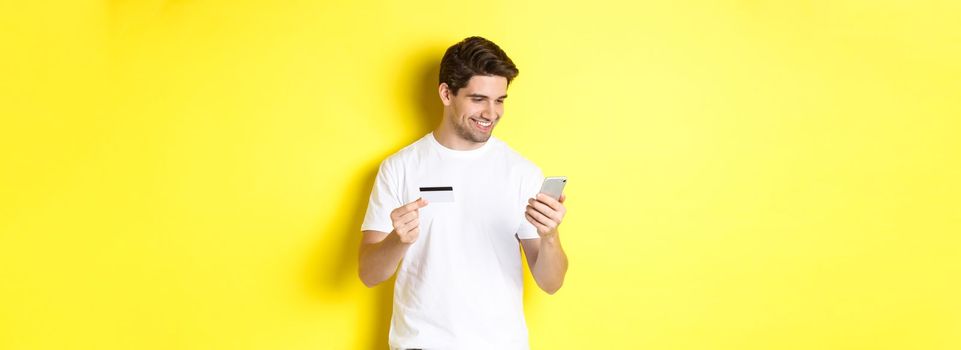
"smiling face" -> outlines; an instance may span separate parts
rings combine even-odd
[[[466,86],[462,87],[455,94],[448,89],[446,84],[441,84],[440,89],[441,98],[445,107],[444,123],[451,127],[454,132],[459,138],[472,143],[484,143],[491,137],[493,129],[499,121],[503,113],[504,101],[507,96],[508,81],[505,77],[476,75],[471,77]]]

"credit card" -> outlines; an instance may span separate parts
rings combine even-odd
[[[421,197],[425,199],[430,203],[435,203],[454,202],[454,196],[452,187],[420,187],[420,193]]]

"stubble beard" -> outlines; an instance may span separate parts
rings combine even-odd
[[[491,129],[491,133],[482,133],[477,131],[469,125],[466,125],[466,123],[471,123],[469,117],[465,123],[459,123],[457,122],[453,123],[455,132],[462,138],[469,141],[477,143],[482,143],[488,141],[492,133],[493,129]]]

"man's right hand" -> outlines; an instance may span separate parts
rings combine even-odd
[[[428,204],[427,200],[418,197],[418,200],[411,202],[393,210],[390,216],[392,220],[394,231],[398,236],[402,243],[409,244],[415,242],[419,234],[419,217],[418,210]]]

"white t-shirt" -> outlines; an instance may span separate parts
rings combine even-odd
[[[389,343],[396,348],[451,349],[529,349],[528,336],[522,305],[523,275],[518,239],[538,238],[535,227],[527,221],[524,214],[528,199],[538,193],[543,177],[541,170],[493,136],[480,148],[467,151],[452,150],[443,146],[430,134],[395,153],[381,163],[361,230],[392,232],[391,211],[420,197],[420,187],[453,187],[454,202],[431,202],[419,211],[419,237],[408,250],[397,271]]]

